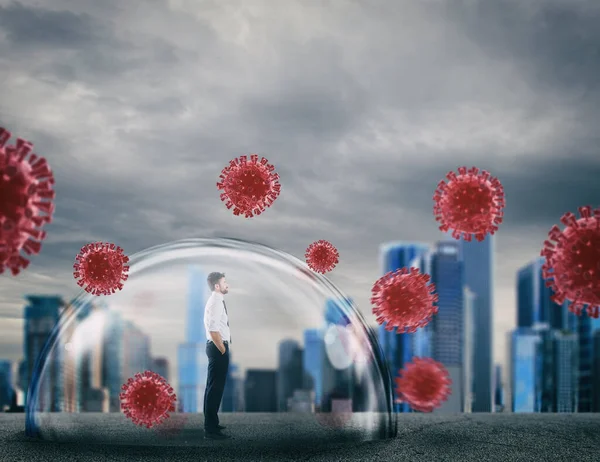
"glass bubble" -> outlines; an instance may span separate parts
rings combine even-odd
[[[398,429],[392,409],[393,383],[374,333],[366,324],[355,305],[324,276],[309,271],[305,263],[288,254],[258,244],[232,239],[187,239],[154,247],[131,256],[129,276],[121,292],[99,298],[82,291],[63,309],[59,321],[36,364],[27,399],[26,434],[43,439],[63,442],[173,446],[201,446],[212,443],[203,439],[203,401],[207,370],[206,337],[203,321],[204,305],[210,293],[205,277],[212,271],[225,272],[230,289],[226,299],[232,336],[230,367],[219,420],[235,438],[253,447],[275,439],[279,446],[302,440],[345,441],[372,440],[395,437]],[[119,394],[126,380],[149,369],[165,378],[176,394],[176,409],[164,422],[149,429],[137,426],[122,412]],[[254,425],[259,420],[267,425]]]

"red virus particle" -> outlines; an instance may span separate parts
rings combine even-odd
[[[541,254],[546,259],[542,267],[543,276],[546,280],[546,286],[551,288],[554,292],[552,299],[556,304],[563,304],[566,299],[570,301],[569,310],[579,316],[586,304],[588,317],[599,318],[600,300],[600,208],[594,210],[589,206],[579,207],[580,219],[570,212],[565,213],[560,220],[566,227],[562,232],[555,224],[549,232],[549,239],[545,241]]]
[[[78,279],[77,284],[89,293],[99,296],[112,294],[122,289],[123,285],[122,281],[126,281],[128,277],[129,266],[125,266],[129,259],[127,256],[123,254],[123,249],[111,243],[96,242],[83,246],[76,258],[74,266],[74,277]]]
[[[15,276],[29,265],[29,260],[21,255],[21,251],[28,255],[39,254],[46,232],[41,229],[45,224],[51,222],[54,211],[53,201],[55,196],[53,174],[45,159],[32,153],[33,144],[18,137],[14,145],[6,145],[12,134],[4,128],[0,128],[0,275],[7,269]]]
[[[413,358],[413,362],[406,364],[405,368],[399,371],[399,375],[395,378],[396,386],[396,392],[402,401],[406,402],[410,405],[412,409],[423,412],[430,412],[434,409],[440,407],[442,403],[446,401],[451,392],[451,380],[448,372],[442,364],[430,358]]]
[[[319,240],[309,245],[305,253],[306,263],[308,264],[309,268],[318,273],[324,274],[333,270],[339,261],[339,254],[337,249],[329,242],[325,240]]]
[[[402,268],[386,274],[376,281],[372,289],[371,302],[373,306],[372,312],[376,315],[376,319],[379,324],[386,323],[385,330],[392,331],[395,327],[398,333],[414,333],[418,328],[426,326],[430,321],[433,315],[438,313],[437,301],[439,296],[435,292],[435,285],[429,282],[431,278],[428,274],[423,274],[416,268],[411,267],[410,269]]]
[[[478,241],[483,241],[487,234],[494,234],[503,220],[503,209],[505,204],[504,191],[500,181],[485,171],[480,171],[475,167],[470,168],[460,167],[457,175],[452,170],[446,176],[447,184],[443,179],[438,185],[433,198],[435,204],[433,209],[435,218],[441,225],[439,228],[443,233],[453,229],[452,236],[456,239],[463,237],[465,241],[471,241],[473,234]]]
[[[259,215],[275,201],[279,195],[281,187],[278,174],[274,172],[274,166],[263,156],[259,162],[257,154],[252,154],[249,161],[245,155],[230,161],[229,165],[222,170],[217,188],[224,191],[220,196],[221,201],[225,202],[228,210],[232,208],[235,216],[243,215],[247,218]]]
[[[121,408],[125,414],[134,424],[150,428],[161,423],[170,417],[169,412],[175,412],[175,406],[176,396],[172,387],[160,375],[150,371],[146,371],[143,374],[137,373],[133,378],[129,378],[126,384],[122,385],[122,393],[120,394]]]

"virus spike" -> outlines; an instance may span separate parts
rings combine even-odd
[[[51,223],[54,211],[53,201],[56,193],[52,188],[54,181],[52,172],[44,159],[32,153],[33,144],[20,138],[16,140],[15,145],[7,145],[12,134],[5,129],[0,127],[0,275],[7,269],[15,276],[28,267],[30,261],[21,255],[21,251],[28,255],[39,254],[42,246],[41,242],[47,234],[40,229],[45,223]]]
[[[150,371],[146,371],[142,374],[138,373],[132,378],[129,378],[127,382],[121,388],[122,392],[119,396],[121,401],[121,408],[126,416],[135,424],[149,428],[155,425],[158,425],[170,417],[169,412],[175,412],[175,406],[176,396],[173,392],[173,388],[167,383],[165,379],[155,372]]]
[[[231,160],[229,165],[222,170],[217,188],[224,191],[220,196],[221,201],[225,202],[227,209],[233,208],[233,213],[236,217],[242,214],[247,218],[259,215],[275,201],[280,193],[279,175],[274,172],[274,166],[263,156],[259,162],[257,154],[251,154],[249,163],[246,155]]]
[[[431,412],[436,408],[440,407],[442,403],[446,401],[451,392],[451,386],[452,382],[449,376],[447,369],[440,363],[430,358],[422,358],[414,357],[412,362],[405,365],[404,369],[400,370],[398,375],[395,380],[396,384],[396,392],[401,400],[408,403],[413,410],[424,412]]]
[[[99,296],[102,295],[110,295],[123,288],[123,283],[120,281],[126,281],[128,277],[129,266],[124,265],[130,260],[127,256],[123,254],[123,249],[111,243],[96,242],[83,246],[76,258],[73,266],[74,270],[74,278],[78,279],[77,284],[89,293]]]
[[[544,243],[540,255],[545,258],[542,270],[546,287],[550,287],[554,293],[551,299],[559,305],[569,300],[569,310],[580,317],[585,306],[589,317],[598,318],[600,305],[600,208],[592,210],[591,206],[585,206],[578,209],[581,218],[577,219],[573,213],[568,212],[563,215],[559,221],[566,226],[563,232],[555,224],[549,231],[548,238]]]
[[[499,180],[486,171],[481,171],[475,167],[470,168],[460,167],[457,175],[451,171],[446,175],[447,183],[442,180],[437,186],[433,199],[435,203],[433,210],[436,221],[440,223],[439,229],[443,232],[452,231],[452,237],[470,242],[473,236],[479,241],[483,241],[487,234],[494,234],[503,220],[503,209],[505,205],[504,190]]]
[[[318,273],[324,274],[333,270],[339,261],[339,255],[338,251],[329,241],[323,240],[318,240],[309,245],[305,253],[306,262],[310,269]]]
[[[436,304],[438,297],[435,293],[435,285],[429,282],[431,278],[426,274],[422,274],[416,267],[403,268],[387,273],[373,284],[371,301],[376,319],[380,325],[386,323],[385,330],[392,331],[395,327],[398,333],[415,333],[418,328],[426,326],[438,311]]]

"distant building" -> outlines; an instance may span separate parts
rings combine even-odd
[[[25,394],[25,402],[27,402],[28,390],[35,370],[36,364],[45,345],[58,321],[61,312],[65,304],[62,298],[58,296],[29,295],[25,297],[29,304],[25,307],[24,340],[24,368],[20,371],[24,375],[19,378]],[[48,361],[47,369],[38,390],[38,405],[40,410],[51,411],[60,411],[62,399],[62,388],[61,357],[55,357]],[[54,352],[60,355],[60,350]]]
[[[464,288],[464,276],[463,265],[460,255],[459,243],[455,241],[437,242],[435,253],[431,257],[431,271],[432,281],[435,285],[438,296],[438,314],[434,315],[431,321],[431,328],[433,332],[433,358],[443,364],[447,369],[452,381],[452,390],[450,396],[435,412],[440,413],[459,413],[464,411],[465,403],[464,367],[466,358],[464,356],[464,328],[465,318],[463,292]]]
[[[422,270],[428,263],[429,247],[423,243],[399,242],[384,243],[380,248],[380,263],[382,275],[406,267],[414,266]],[[415,353],[415,334],[402,333],[398,334],[396,329],[387,332],[385,323],[379,327],[378,333],[379,341],[392,376],[396,376],[399,370],[403,368],[405,363],[410,362]],[[407,403],[400,403],[396,402],[398,398],[394,392],[395,403],[394,408],[395,412],[410,412],[410,408]],[[416,342],[421,348],[426,349],[429,341],[428,334],[418,334],[421,340]]]
[[[178,411],[193,413],[203,411],[204,392],[206,387],[208,360],[206,356],[206,344],[207,340],[204,325],[204,308],[209,295],[209,289],[204,272],[198,267],[192,265],[189,269],[188,299],[185,342],[178,346]]]
[[[13,392],[12,364],[9,360],[0,360],[0,412],[4,411],[4,409],[10,407],[12,402]]]
[[[509,334],[509,382],[511,411],[517,413],[531,413],[540,411],[541,403],[541,375],[542,367],[540,351],[541,336],[539,332],[531,328],[518,328]]]
[[[313,392],[309,390],[294,390],[293,395],[288,398],[287,407],[288,412],[304,413],[309,413],[314,412],[314,403]]]
[[[464,317],[464,325],[463,334],[464,338],[463,347],[463,356],[464,360],[463,365],[463,406],[463,412],[468,413],[472,412],[474,379],[475,343],[475,316],[474,311],[476,308],[476,294],[470,290],[467,286],[463,286]]]
[[[593,365],[593,370],[592,381],[593,385],[592,408],[592,412],[600,413],[600,329],[596,329],[593,335],[593,348],[594,352]]]
[[[499,364],[495,364],[495,375],[494,379],[495,387],[495,405],[496,407],[495,412],[503,412],[504,408],[504,394],[502,378],[502,366]]]
[[[592,317],[591,319],[584,310],[581,315],[577,317],[577,326],[576,331],[578,343],[577,347],[578,351],[578,395],[577,412],[592,412],[593,402],[593,364],[594,358]],[[568,301],[564,310],[568,312]]]
[[[102,385],[108,390],[109,404],[109,412],[121,412],[120,400],[121,386],[130,378],[125,376],[125,333],[126,329],[125,322],[120,313],[113,311],[105,311],[106,323],[104,327],[104,335],[102,348],[104,353],[102,357]]]
[[[322,378],[322,366],[324,349],[323,346],[323,329],[308,329],[304,331],[304,351],[303,360],[304,378],[303,389],[314,390],[314,403],[320,403],[322,394],[323,379]]]
[[[554,331],[554,371],[556,388],[555,407],[555,412],[565,412],[570,413],[577,412],[578,390],[578,371],[579,367],[578,335],[567,331],[565,332]]]
[[[245,387],[245,405],[246,412],[255,412],[272,413],[277,412],[277,374],[275,370],[259,369],[248,369],[246,372]]]
[[[303,352],[298,342],[291,340],[285,340],[279,343],[279,362],[277,372],[277,381],[278,411],[283,412],[287,411],[288,398],[291,398],[295,390],[302,389],[304,376],[303,365]]]
[[[169,366],[169,362],[167,358],[162,357],[152,358],[152,365],[150,368],[152,371],[158,374],[162,377],[168,382],[170,381]]]
[[[494,333],[492,324],[494,300],[493,296],[495,235],[487,235],[484,241],[480,242],[473,240],[468,242],[463,239],[459,241],[464,268],[464,284],[470,288],[476,295],[474,314],[475,335],[473,381],[473,397],[472,412],[493,412],[493,337]]]

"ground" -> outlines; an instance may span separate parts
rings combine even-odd
[[[343,430],[331,430],[324,428],[309,415],[297,415],[291,420],[282,414],[222,414],[221,421],[235,438],[224,441],[207,441],[202,438],[201,415],[179,415],[166,430],[150,430],[135,427],[120,414],[54,414],[42,421],[47,437],[60,441],[42,441],[26,437],[24,433],[24,414],[0,414],[0,460],[10,462],[63,461],[67,462],[92,461],[175,461],[179,462],[194,461],[227,462],[236,460],[253,461],[281,460],[326,461],[504,461],[574,461],[600,461],[600,414],[481,414],[441,415],[416,414],[398,415],[398,437],[383,441],[361,441],[364,426],[347,427]]]

